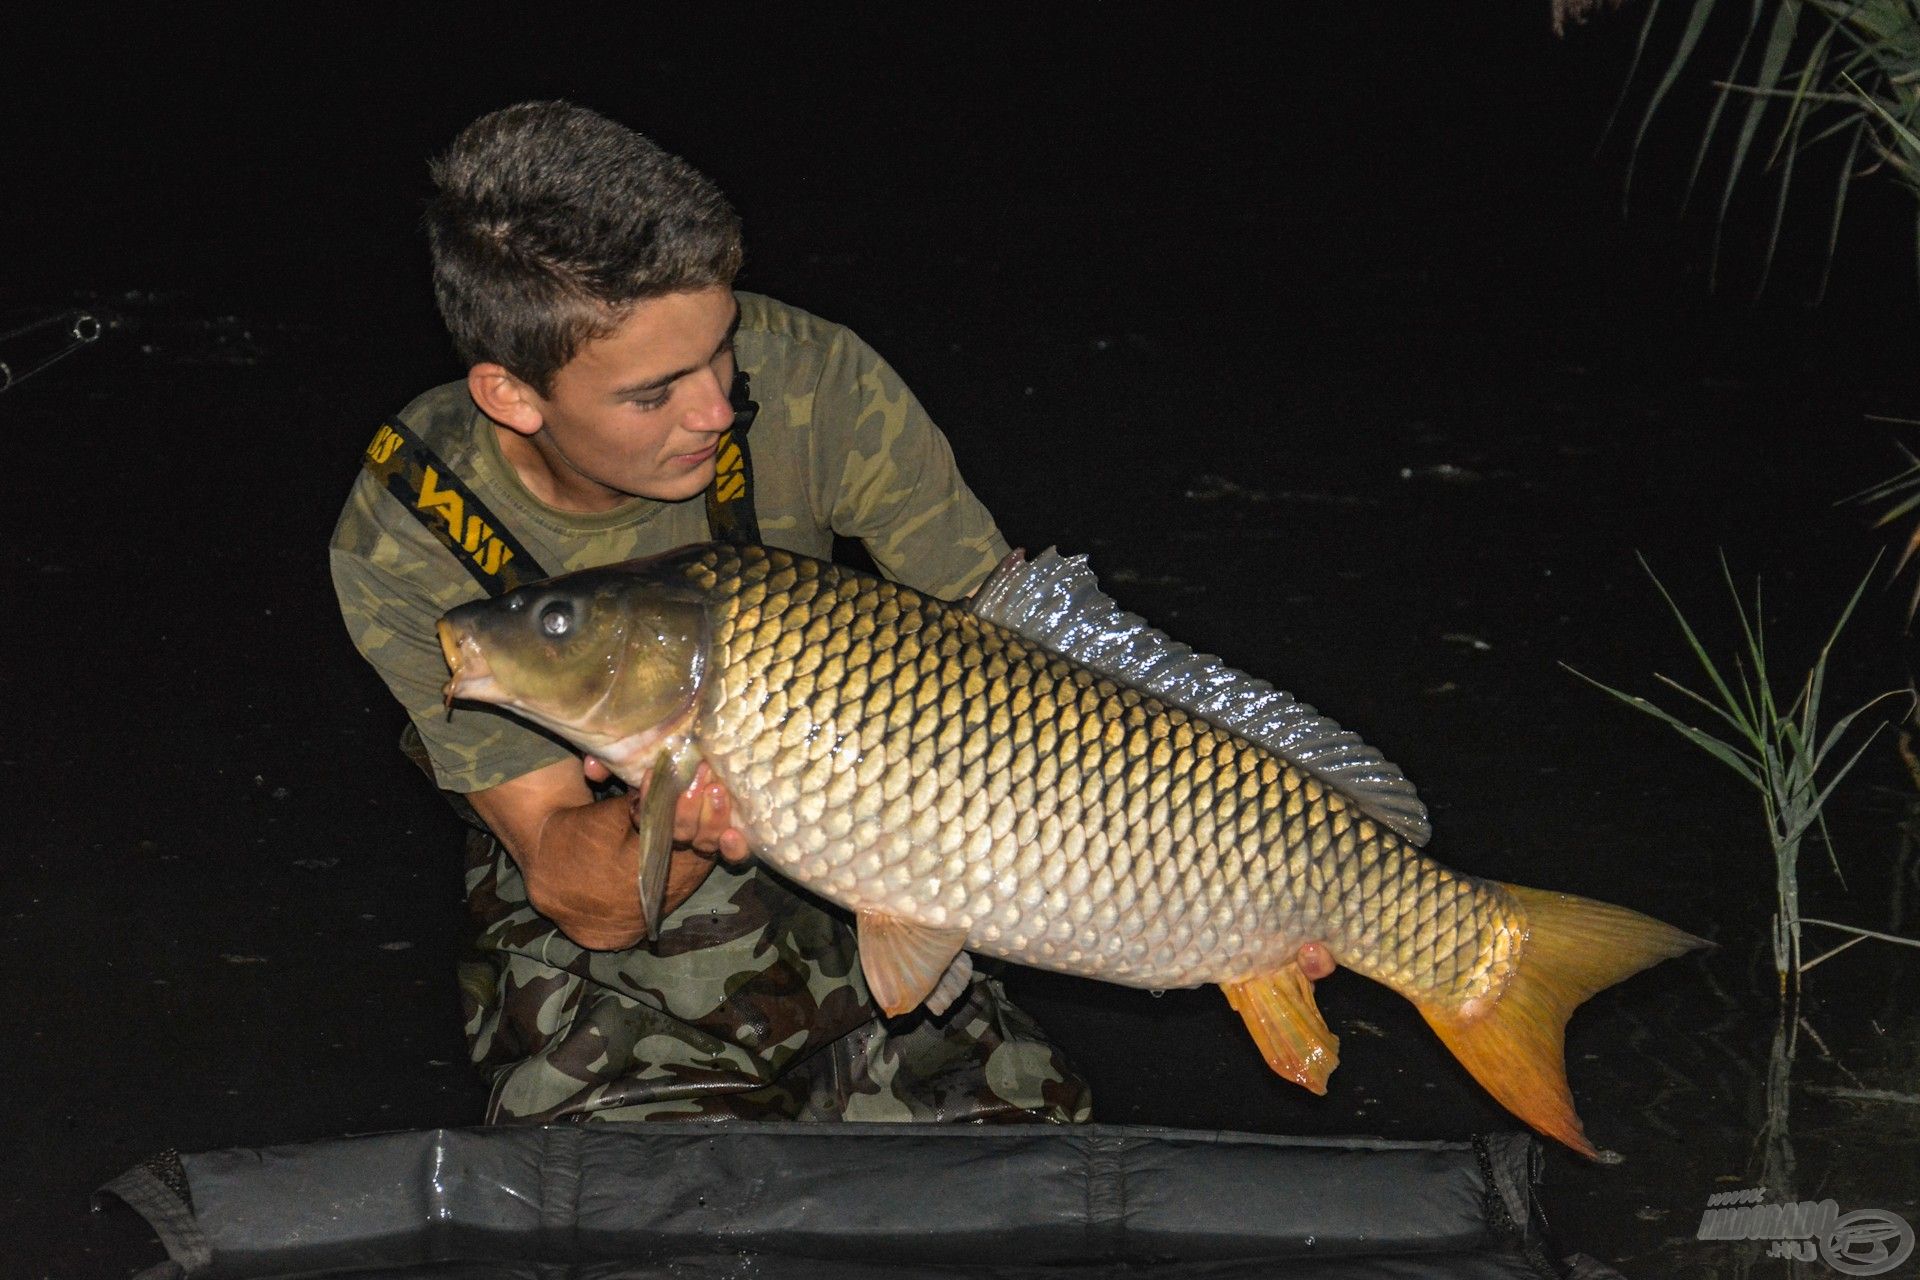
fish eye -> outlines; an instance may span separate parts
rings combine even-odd
[[[552,637],[558,637],[566,635],[572,627],[572,611],[569,605],[562,602],[557,602],[548,605],[540,614],[540,626],[544,633]]]

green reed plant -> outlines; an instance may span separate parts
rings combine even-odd
[[[1876,726],[1841,760],[1837,753],[1862,714],[1895,693],[1882,694],[1822,728],[1823,696],[1830,653],[1873,573],[1864,577],[1838,618],[1816,658],[1790,699],[1780,696],[1770,666],[1757,579],[1750,605],[1743,599],[1723,556],[1721,567],[1739,626],[1741,646],[1729,670],[1714,661],[1676,601],[1642,558],[1641,563],[1668,606],[1712,691],[1706,695],[1656,672],[1655,679],[1719,722],[1721,733],[1708,732],[1644,698],[1611,687],[1575,671],[1577,675],[1621,701],[1666,723],[1690,742],[1736,772],[1761,798],[1774,860],[1777,904],[1771,930],[1774,960],[1783,996],[1791,984],[1798,991],[1802,972],[1862,939],[1858,936],[1830,952],[1803,962],[1802,925],[1819,923],[1860,935],[1887,936],[1801,916],[1798,871],[1801,843],[1817,826],[1837,876],[1841,873],[1825,828],[1824,806],[1885,723]]]

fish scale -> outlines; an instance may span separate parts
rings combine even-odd
[[[1532,1126],[1592,1156],[1565,1079],[1563,1029],[1574,1008],[1596,991],[1702,942],[1645,915],[1600,902],[1458,875],[1417,849],[1430,827],[1410,784],[1372,748],[1292,697],[1173,642],[1100,595],[1082,565],[1046,555],[1025,570],[1010,561],[980,591],[987,615],[854,571],[763,547],[705,543],[650,560],[569,575],[449,612],[439,632],[453,676],[446,695],[496,703],[566,737],[647,793],[634,818],[641,835],[640,895],[652,928],[664,890],[675,794],[703,758],[732,793],[734,818],[767,864],[856,914],[861,962],[877,1004],[896,1015],[926,1001],[937,1011],[965,985],[965,950],[1146,989],[1219,983],[1275,1071],[1319,1093],[1337,1062],[1338,1042],[1314,1004],[1314,981],[1340,963],[1405,995],[1478,1081]]]
[[[1491,988],[1499,958],[1493,938],[1522,924],[1497,888],[1440,870],[1352,809],[1345,799],[1263,749],[1066,661],[989,622],[896,585],[815,563],[717,546],[688,567],[691,577],[725,605],[715,621],[715,691],[698,736],[704,755],[747,812],[765,816],[754,832],[763,859],[849,909],[882,911],[936,927],[966,929],[970,948],[1019,962],[1155,989],[1239,980],[1278,966],[1305,940],[1324,939],[1349,967],[1396,987],[1419,985],[1463,1000]],[[881,760],[879,804],[856,778],[862,763]],[[1399,938],[1367,923],[1382,918],[1414,923]],[[1041,814],[1026,839],[1012,838],[1021,814]]]

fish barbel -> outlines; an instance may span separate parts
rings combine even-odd
[[[1338,1042],[1313,1003],[1313,982],[1336,961],[1405,995],[1488,1092],[1530,1125],[1591,1157],[1565,1078],[1563,1031],[1571,1010],[1593,993],[1701,941],[1623,907],[1459,875],[1421,853],[1426,815],[1397,771],[1332,722],[1212,660],[1191,680],[1117,678],[1055,650],[1097,650],[1075,632],[1113,626],[1110,612],[1053,618],[1053,629],[1005,627],[982,613],[1017,618],[1024,580],[1007,566],[978,594],[995,602],[979,612],[855,571],[770,548],[715,543],[550,580],[452,610],[440,624],[450,699],[494,703],[563,736],[633,786],[644,782],[641,894],[656,928],[674,798],[703,758],[732,794],[734,821],[772,868],[856,914],[861,965],[878,1006],[895,1015],[926,1001],[966,950],[1139,988],[1221,985],[1275,1071],[1319,1093],[1337,1061]],[[1282,732],[1207,701],[1234,679],[1283,701]],[[1192,653],[1151,631],[1143,645]],[[1308,744],[1286,737],[1304,714]]]

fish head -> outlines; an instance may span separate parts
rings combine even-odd
[[[685,729],[696,713],[707,669],[712,626],[705,599],[689,585],[615,567],[566,575],[453,609],[438,624],[440,644],[452,675],[443,690],[449,707],[456,700],[497,705],[564,738],[625,777],[623,766]]]

